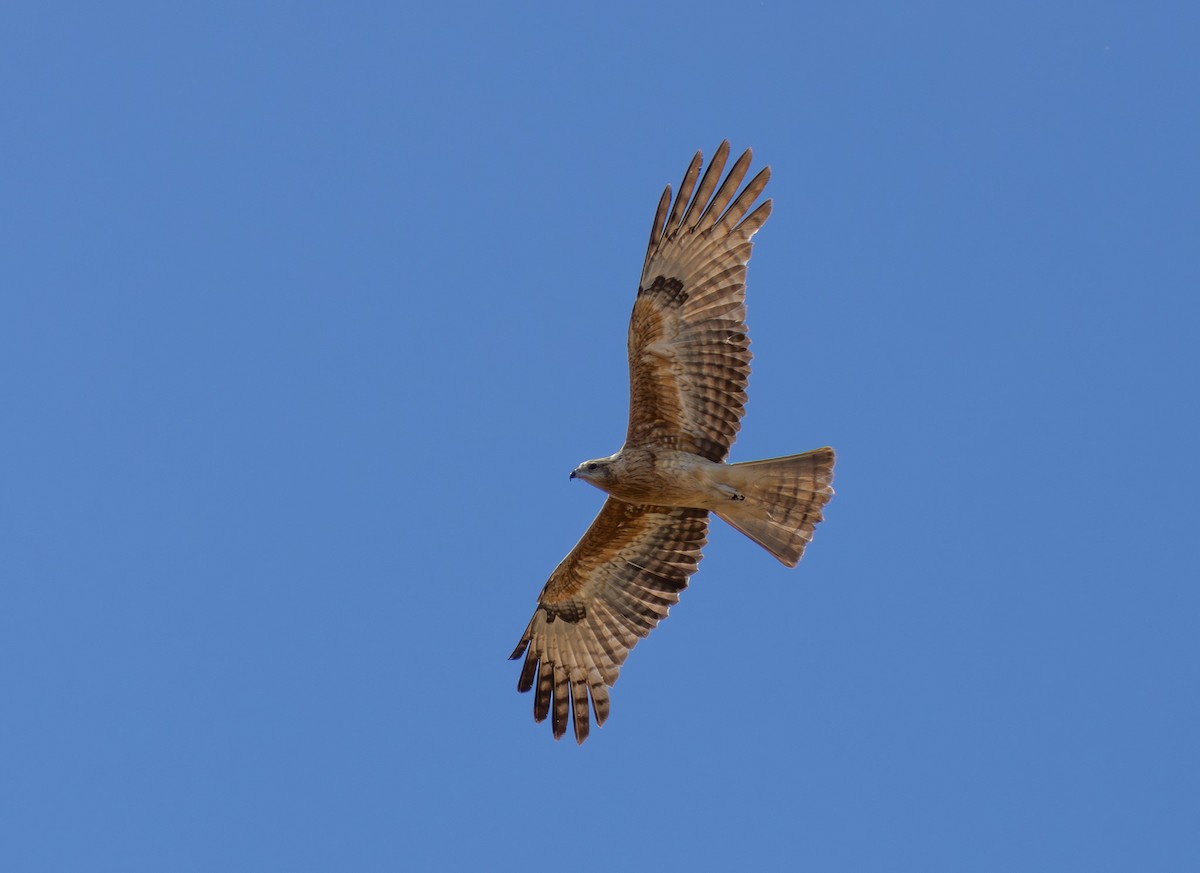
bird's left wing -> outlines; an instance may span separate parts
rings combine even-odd
[[[589,694],[597,724],[602,726],[609,712],[609,688],[617,680],[620,667],[634,645],[664,619],[698,565],[707,534],[708,514],[706,510],[632,505],[609,497],[584,536],[554,571],[539,597],[538,606],[511,659],[526,656],[517,686],[521,693],[535,688],[534,717],[539,723],[551,714],[554,737],[558,739],[566,732],[568,713],[572,714],[576,742],[583,743],[589,732]]]
[[[751,151],[744,151],[718,186],[730,150],[728,141],[722,143],[704,174],[700,176],[701,154],[695,154],[672,205],[670,186],[663,193],[652,226],[647,255],[629,327],[630,411],[626,445],[683,450],[717,462],[724,461],[737,434],[744,411],[751,356],[745,320],[746,273],[752,247],[751,239],[771,213],[771,200],[752,208],[771,177],[766,167],[738,192],[751,162]]]

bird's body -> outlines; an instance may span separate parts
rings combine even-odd
[[[627,503],[642,504],[649,502],[662,506],[713,509],[728,497],[721,491],[723,472],[730,469],[729,465],[716,463],[691,453],[674,450],[657,450],[647,447],[628,447],[609,457],[581,464],[572,475],[587,481],[614,497]]]
[[[513,658],[526,657],[517,688],[523,692],[536,687],[533,712],[538,722],[551,715],[555,738],[564,735],[570,714],[580,744],[589,733],[589,695],[598,725],[608,717],[610,688],[629,650],[667,614],[698,565],[706,538],[709,512],[713,512],[789,566],[797,564],[832,493],[834,453],[829,448],[768,460],[734,464],[724,463],[743,417],[751,355],[745,319],[745,274],[753,235],[770,214],[770,200],[749,211],[770,177],[764,169],[738,194],[751,154],[744,152],[719,188],[717,183],[729,152],[725,142],[696,187],[702,157],[696,153],[673,204],[669,186],[660,201],[629,328],[630,412],[626,443],[615,455],[581,463],[572,474],[609,493],[597,519],[550,577]]]

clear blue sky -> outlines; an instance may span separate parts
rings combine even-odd
[[[7,871],[324,871],[465,870],[1192,871],[1200,866],[1200,574],[1196,561],[1200,254],[1200,13],[1193,4],[491,4],[487,5],[115,4],[10,7],[0,17],[0,395],[3,399],[0,573],[0,869]],[[698,147],[709,154],[724,137],[773,167],[774,215],[757,238],[748,287],[755,368],[736,461],[835,445],[838,493],[800,568],[790,572],[738,534],[715,523],[703,566],[669,620],[633,653],[613,694],[613,716],[581,749],[536,724],[508,660],[543,582],[599,509],[601,494],[566,477],[578,461],[618,449],[626,420],[625,330],[655,203]]]

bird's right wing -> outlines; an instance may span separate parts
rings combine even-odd
[[[525,658],[517,689],[523,693],[536,687],[533,716],[539,723],[552,713],[552,728],[556,740],[566,732],[568,713],[572,713],[576,740],[582,744],[589,732],[589,693],[598,726],[604,723],[609,711],[609,689],[618,678],[619,668],[634,645],[664,619],[698,565],[707,536],[708,514],[706,510],[632,505],[609,497],[588,530],[551,576],[539,598],[538,607],[510,659]]]

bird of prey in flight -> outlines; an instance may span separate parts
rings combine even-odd
[[[510,659],[525,657],[517,690],[533,690],[534,720],[550,718],[555,739],[562,738],[572,715],[575,739],[582,744],[589,734],[589,694],[597,725],[602,725],[610,712],[609,692],[629,651],[665,617],[699,565],[711,511],[789,566],[796,566],[832,493],[834,451],[829,447],[781,458],[731,464],[725,462],[744,413],[751,356],[745,321],[745,283],[752,238],[771,213],[770,199],[751,210],[769,180],[769,167],[762,170],[738,193],[752,158],[747,149],[718,186],[729,152],[728,141],[723,142],[701,178],[702,154],[693,157],[673,202],[669,185],[658,203],[628,334],[630,405],[626,442],[616,454],[582,463],[570,474],[608,493],[600,513],[543,587],[536,610]]]

